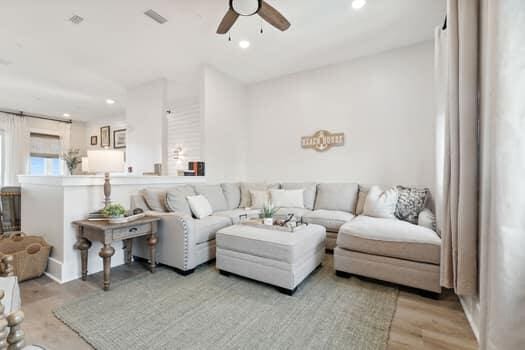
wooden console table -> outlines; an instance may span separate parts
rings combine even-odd
[[[82,280],[85,281],[87,277],[88,251],[91,246],[91,241],[100,241],[103,245],[98,255],[103,259],[104,281],[104,290],[109,290],[110,282],[111,257],[114,255],[115,251],[111,244],[115,241],[124,241],[125,259],[127,264],[131,264],[132,250],[132,239],[137,237],[148,236],[147,243],[149,245],[150,261],[150,272],[155,273],[156,258],[155,249],[158,240],[156,235],[158,222],[161,218],[148,216],[129,223],[117,224],[110,224],[105,221],[94,221],[82,220],[73,222],[78,228],[78,236],[75,248],[79,250],[81,254],[82,276]]]

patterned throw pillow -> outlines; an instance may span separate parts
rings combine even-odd
[[[398,191],[399,195],[396,208],[395,215],[398,219],[406,221],[417,225],[419,213],[425,208],[426,203],[429,193],[429,188],[421,189],[413,188],[409,188],[401,186],[397,186]]]

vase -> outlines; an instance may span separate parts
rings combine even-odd
[[[265,225],[273,225],[273,218],[264,218],[263,223]]]

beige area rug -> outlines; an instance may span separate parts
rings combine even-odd
[[[357,278],[344,279],[336,276],[328,258],[324,266],[312,274],[292,297],[279,293],[273,287],[235,276],[226,277],[221,275],[211,266],[202,267],[190,276],[183,277],[168,269],[160,269],[154,274],[144,274],[114,287],[110,292],[95,292],[62,306],[54,311],[55,315],[96,349],[126,350],[137,349],[362,349],[371,350],[386,349],[390,327],[395,310],[398,293],[397,289],[362,281]]]

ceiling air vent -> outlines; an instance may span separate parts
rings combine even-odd
[[[150,9],[143,13],[155,21],[160,24],[167,22],[167,19],[165,18],[155,11],[151,9]]]
[[[85,19],[83,18],[82,17],[77,15],[73,15],[69,20],[73,23],[75,24],[79,24]]]

